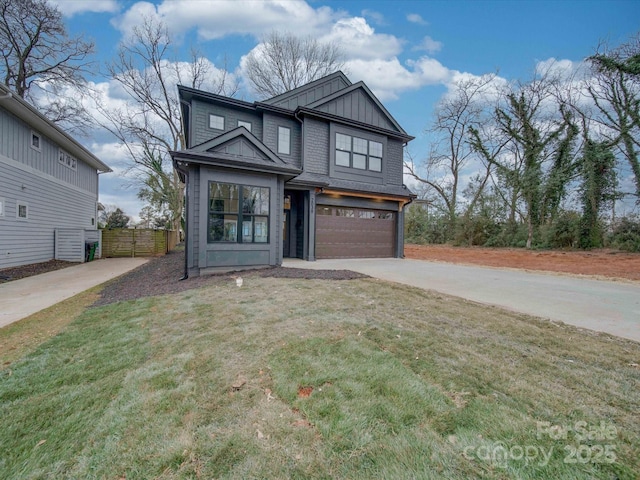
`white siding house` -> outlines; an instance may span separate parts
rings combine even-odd
[[[80,231],[97,231],[98,174],[112,170],[65,132],[48,120],[32,106],[12,93],[6,86],[0,83],[0,269],[51,260],[55,257],[55,229],[76,229]],[[93,238],[97,236],[87,233],[86,238]]]

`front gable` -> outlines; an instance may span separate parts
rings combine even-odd
[[[406,135],[406,133],[393,117],[363,82],[359,82],[321,99],[306,106],[306,108],[334,115],[365,124]]]
[[[340,71],[332,74],[309,83],[279,95],[263,101],[262,103],[277,107],[293,110],[299,107],[307,106],[321,99],[329,96],[351,85],[349,79]]]
[[[278,165],[285,165],[285,162],[281,159],[247,130],[243,127],[239,127],[235,129],[208,141],[194,147],[189,151],[196,152],[206,153],[223,158],[232,159],[235,157],[246,162],[254,161],[258,163],[272,163]]]

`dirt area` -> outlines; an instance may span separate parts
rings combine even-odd
[[[248,276],[313,279],[345,280],[366,277],[366,275],[346,270],[322,270],[298,269],[278,267],[240,272],[235,272],[197,277],[191,277],[185,280],[179,280],[183,277],[184,269],[184,251],[178,250],[163,256],[151,258],[149,262],[110,282],[101,290],[100,297],[94,305],[104,305],[121,301],[156,295],[175,293],[207,285],[212,285],[230,282],[235,282],[237,277]]]
[[[23,278],[64,268],[74,265],[78,265],[76,263],[59,260],[50,260],[50,261],[15,267],[0,269],[0,284],[6,282],[16,280]]]
[[[405,248],[405,258],[466,264],[568,273],[572,274],[589,275],[640,281],[640,254],[623,252],[603,249],[588,251],[537,251],[518,249],[471,247],[454,247],[446,245],[421,245],[407,244]]]

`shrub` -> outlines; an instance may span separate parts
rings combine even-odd
[[[624,217],[616,221],[614,225],[612,225],[612,231],[609,237],[608,242],[611,247],[632,252],[640,252],[640,218],[636,215],[631,215],[633,216]]]

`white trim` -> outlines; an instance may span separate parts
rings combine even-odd
[[[277,153],[281,154],[290,155],[291,153],[291,128],[286,126],[278,126],[277,149]],[[287,130],[287,140],[288,140],[286,144],[281,144],[281,130]]]
[[[210,113],[209,116],[209,128],[216,130],[221,130],[222,132],[225,128],[225,117],[220,115]],[[220,128],[217,127],[212,125],[212,120],[213,120],[215,119],[217,124],[217,122],[219,118],[222,122],[222,127]]]
[[[0,217],[5,217],[6,201],[4,197],[0,197]]]
[[[34,168],[0,154],[0,161],[14,168],[16,168],[45,180],[90,196],[96,201],[98,200],[98,192],[94,193],[90,191],[68,183]]]

